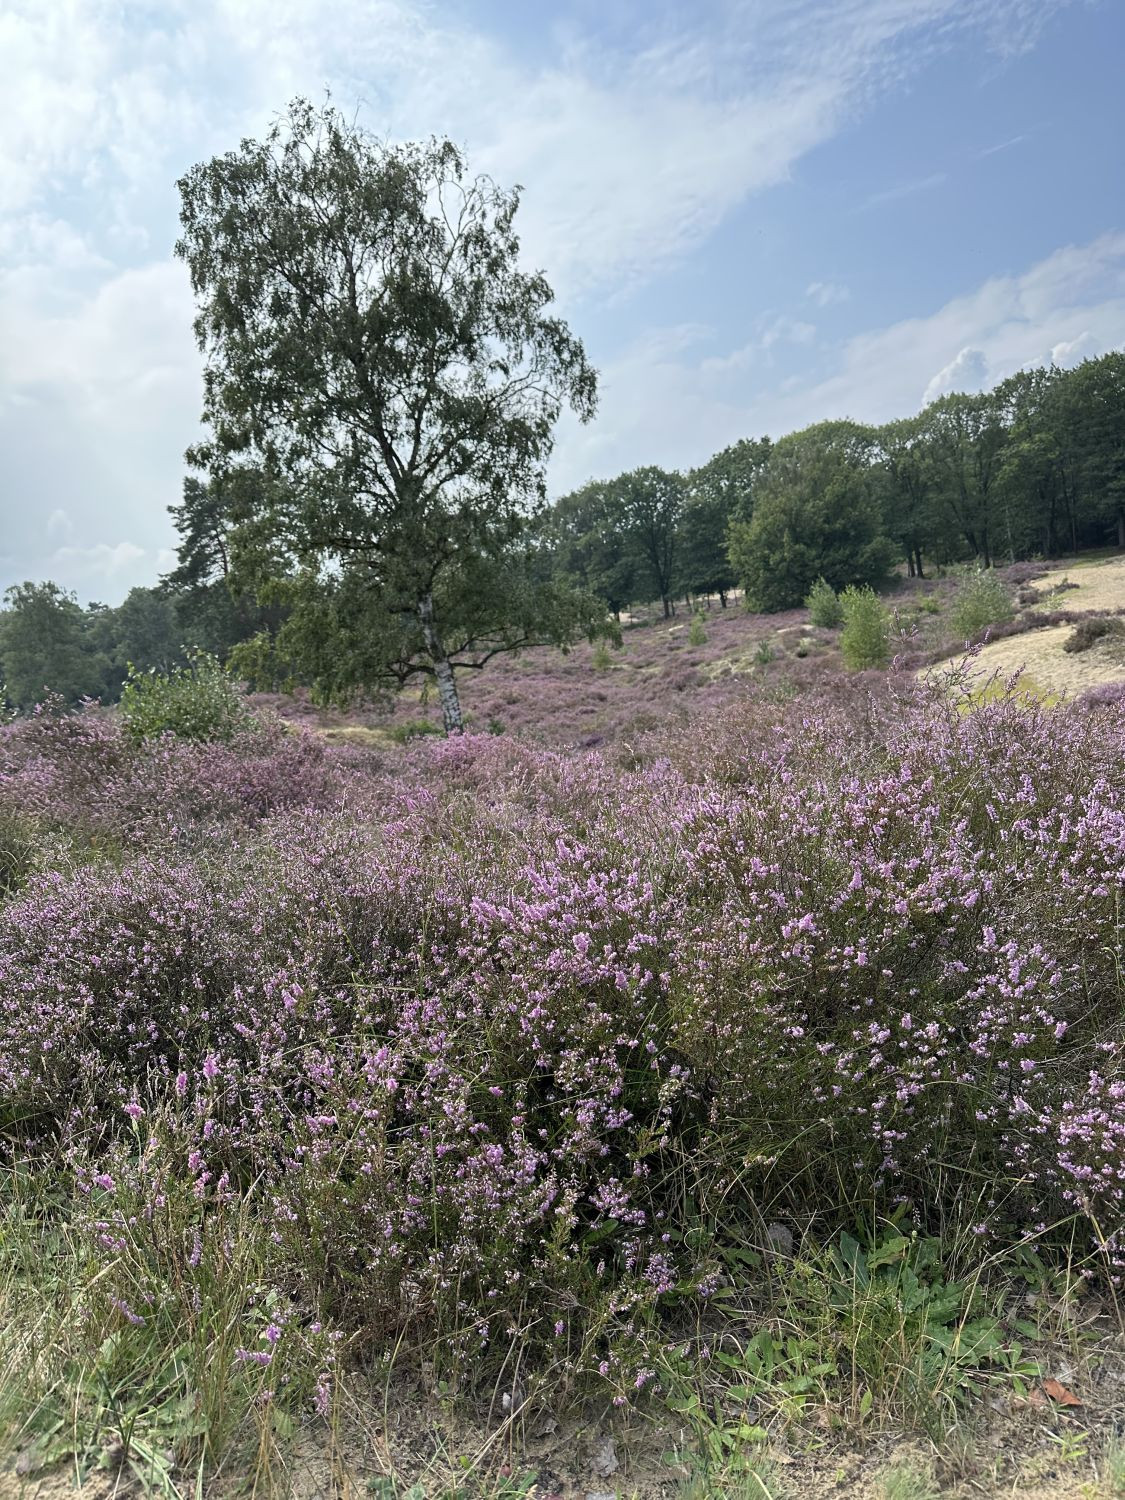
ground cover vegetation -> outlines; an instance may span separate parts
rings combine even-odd
[[[462,736],[374,754],[258,718],[213,741],[136,734],[121,716],[49,703],[0,733],[5,905],[0,933],[0,1074],[5,1162],[0,1409],[7,1444],[30,1468],[67,1453],[188,1488],[258,1468],[280,1486],[294,1422],[329,1424],[350,1383],[397,1361],[455,1399],[533,1413],[624,1409],[676,1418],[685,1441],[679,1460],[724,1478],[823,1414],[840,1427],[897,1423],[938,1434],[990,1387],[1024,1399],[1046,1374],[1024,1299],[1063,1285],[1110,1310],[1124,1264],[1125,1075],[1121,1072],[1121,911],[1125,817],[1120,708],[1086,704],[1042,710],[1008,695],[965,715],[947,692],[896,677],[834,679],[787,702],[764,692],[697,725],[610,750],[559,753],[510,736]]]

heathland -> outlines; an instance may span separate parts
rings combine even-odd
[[[247,700],[202,669],[108,710],[45,704],[0,734],[0,1083],[6,1173],[0,1246],[0,1413],[5,1493],[257,1494],[743,1496],[1117,1495],[1124,1476],[1119,1295],[1125,1198],[1121,900],[1125,874],[1125,735],[1119,690],[1060,697],[979,675],[990,651],[1082,630],[1119,596],[1093,597],[1120,564],[1070,570],[1085,588],[1049,595],[1061,579],[1012,577],[1007,638],[950,666],[951,619],[976,580],[903,581],[890,631],[892,668],[844,673],[836,628],[717,606],[701,620],[626,624],[622,649],[532,652],[480,676],[465,694],[470,733],[449,741],[426,734],[428,703],[335,723],[300,702]]]
[[[1124,1489],[1121,1292],[1125,1258],[1125,625],[1123,617],[1125,354],[1013,373],[990,391],[952,394],[881,428],[833,419],[778,438],[743,438],[685,474],[648,465],[547,502],[548,460],[561,413],[593,419],[598,377],[514,232],[520,194],[471,173],[453,142],[389,143],[332,109],[295,99],[264,135],[190,168],[176,185],[203,372],[203,419],[176,507],[177,567],[110,609],[33,580],[8,590],[0,620],[0,1489],[7,1495],[338,1496],[504,1500],[525,1496],[922,1500],[934,1495],[1109,1499]],[[1063,577],[1040,560],[1075,554]]]

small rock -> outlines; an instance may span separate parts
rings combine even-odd
[[[586,1492],[585,1500],[619,1500],[614,1492],[600,1491],[592,1492]]]
[[[766,1231],[768,1240],[771,1247],[775,1252],[787,1256],[792,1254],[794,1247],[794,1238],[792,1232],[784,1225],[775,1222],[768,1225]]]
[[[620,1465],[616,1455],[614,1441],[611,1436],[606,1436],[595,1450],[591,1460],[591,1468],[596,1475],[601,1478],[607,1478],[617,1471]]]

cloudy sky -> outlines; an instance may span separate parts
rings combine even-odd
[[[467,147],[472,167],[525,186],[521,233],[527,258],[546,270],[565,314],[603,375],[600,414],[589,428],[563,424],[550,476],[554,492],[643,463],[687,468],[738,437],[783,432],[825,416],[887,420],[949,389],[977,389],[1030,362],[1071,362],[1125,344],[1125,100],[1119,83],[1125,25],[1121,0],[457,0],[0,0],[0,94],[6,101],[0,147],[0,584],[50,576],[86,599],[114,602],[170,565],[168,507],[180,493],[183,448],[198,435],[200,380],[186,270],[171,256],[178,225],[175,180],[194,162],[258,133],[294,94],[333,98],[375,132],[400,138],[446,133]]]

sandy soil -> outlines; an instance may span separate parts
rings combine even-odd
[[[1125,607],[1125,557],[1094,563],[1073,565],[1053,570],[1036,579],[1033,586],[1042,597],[1046,608],[1060,608],[1109,611]],[[1054,595],[1064,581],[1077,586]]]
[[[1036,630],[985,645],[978,656],[978,672],[983,678],[998,672],[1003,679],[1022,669],[1027,677],[1026,687],[1040,696],[1076,696],[1090,688],[1125,680],[1125,656],[1118,642],[1105,640],[1080,653],[1066,653],[1062,647],[1075,628],[1066,624]],[[1125,608],[1125,557],[1104,562],[1057,569],[1036,580],[1034,586],[1041,597],[1038,608],[1099,612]],[[1077,586],[1057,592],[1064,581]]]

